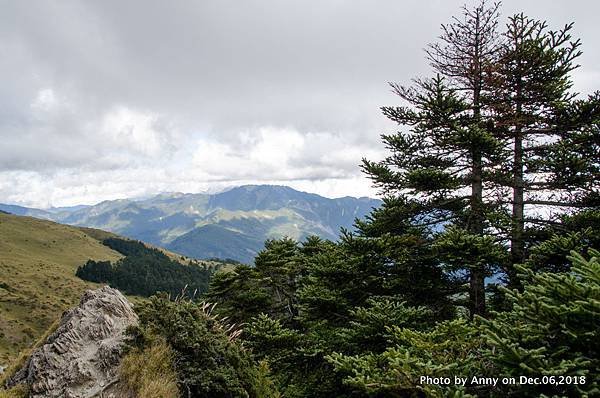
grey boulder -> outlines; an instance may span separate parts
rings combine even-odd
[[[22,367],[7,383],[8,387],[21,383],[28,384],[31,398],[84,398],[111,395],[106,393],[118,380],[118,370],[121,359],[126,327],[137,324],[137,317],[130,302],[117,290],[109,287],[103,287],[96,290],[89,290],[85,292],[78,306],[64,313],[56,330],[47,339],[42,346],[35,350]]]

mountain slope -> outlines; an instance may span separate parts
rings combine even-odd
[[[87,233],[77,228],[37,219],[0,213],[0,365],[5,364],[21,350],[42,334],[61,312],[77,303],[83,291],[93,285],[83,281],[75,276],[75,269],[89,259],[116,261],[121,255],[105,246]]]
[[[51,213],[49,211],[26,207],[15,205],[0,204],[0,212],[22,216],[29,216],[39,218],[48,219],[51,217]]]
[[[191,257],[197,257],[231,259],[248,263],[252,262],[257,253],[263,248],[264,240],[232,230],[219,225],[206,225],[197,228],[177,238],[169,245],[169,249],[175,252],[184,253]]]

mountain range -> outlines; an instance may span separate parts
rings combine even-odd
[[[122,199],[101,202],[95,205],[40,209],[0,204],[0,211],[46,219],[66,224],[97,228],[166,248],[177,253],[200,259],[211,258],[231,259],[249,263],[263,246],[265,240],[287,236],[298,240],[310,235],[317,235],[326,239],[336,240],[341,228],[352,229],[355,218],[363,218],[382,203],[378,199],[346,197],[332,199],[282,186],[264,185],[246,185],[215,194],[203,194],[165,193],[144,199]]]

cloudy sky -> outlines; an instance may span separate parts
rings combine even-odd
[[[168,191],[197,192],[247,183],[278,183],[331,197],[375,195],[357,166],[363,156],[374,160],[385,155],[378,135],[395,129],[379,112],[379,106],[399,103],[388,89],[387,81],[408,82],[411,78],[430,74],[422,49],[439,35],[439,25],[458,13],[465,0],[278,0],[100,1],[0,0],[0,202],[44,207],[94,203],[107,199],[142,196]],[[590,0],[523,1],[506,0],[502,9],[504,17],[517,11],[548,20],[552,28],[574,20],[576,35],[582,38],[584,55],[575,77],[576,89],[585,93],[600,87],[600,27],[597,17],[600,7]]]

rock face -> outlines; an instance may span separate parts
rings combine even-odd
[[[117,381],[118,367],[121,357],[125,329],[129,326],[137,323],[137,317],[128,300],[117,290],[107,287],[86,291],[77,307],[65,312],[56,331],[50,335],[42,346],[34,351],[21,370],[16,373],[8,382],[8,386],[24,383],[28,384],[32,398],[82,398],[102,396],[104,391]]]

